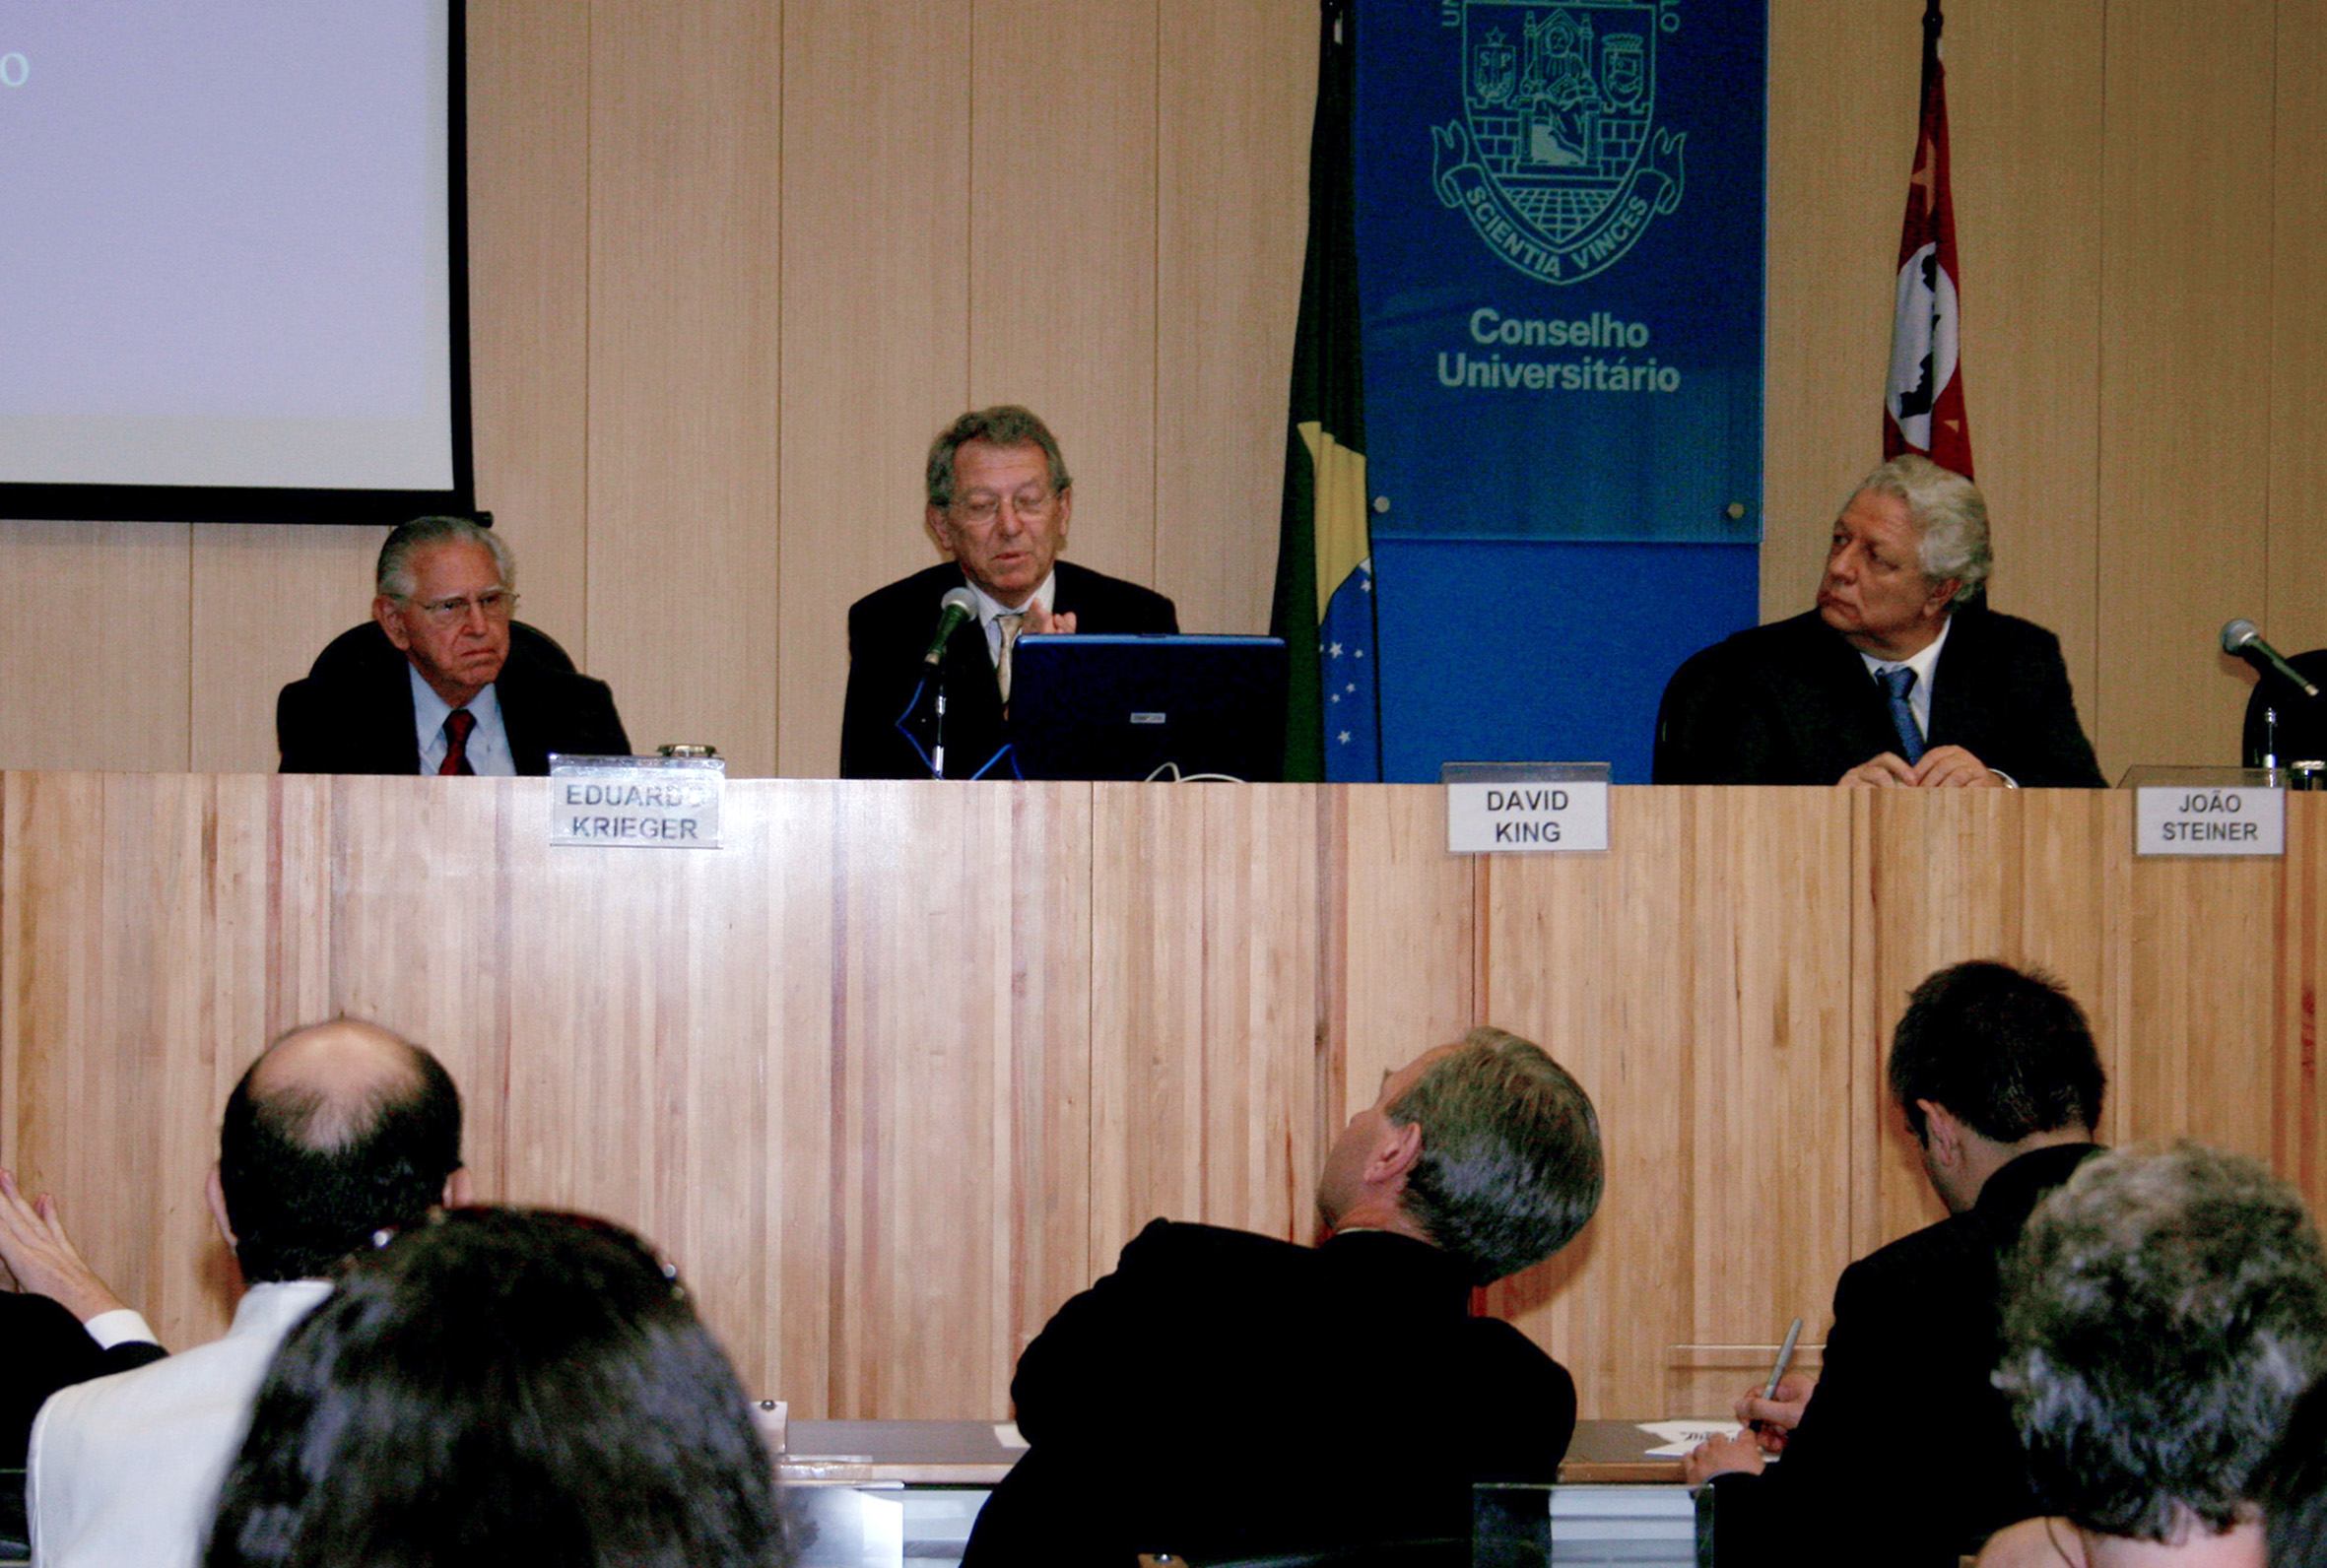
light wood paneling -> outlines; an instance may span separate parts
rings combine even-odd
[[[183,526],[0,520],[0,766],[175,770],[188,766],[190,695],[188,669],[189,579],[187,531]]]
[[[2327,188],[2317,174],[2327,163],[2327,0],[2276,0],[2271,263],[2269,518],[2264,631],[2285,652],[2327,646],[2327,596],[2318,587],[2327,580],[2327,410],[2315,393],[2316,366],[2327,359],[2327,297],[2317,281],[2327,273]]]
[[[1914,145],[1920,33],[1910,11],[1892,0],[1772,0],[1768,15],[1769,53],[1764,509],[1761,601],[1763,621],[1794,615],[1809,605],[1832,521],[1848,486],[1880,461],[1881,399],[1888,363],[1897,242]],[[1976,442],[1981,412],[1975,397],[1970,411]]]
[[[1076,484],[1070,558],[1097,569],[1146,582],[1155,579],[1157,490],[1157,0],[1114,0],[1104,5],[1061,5],[1052,0],[977,0],[972,10],[969,190],[969,399],[972,405],[1021,402],[1043,417],[1057,436]]]
[[[752,0],[701,0],[678,7],[645,0],[596,0],[591,13],[590,273],[592,295],[622,302],[589,315],[588,612],[593,672],[612,683],[634,748],[678,741],[713,743],[741,773],[768,773],[775,764],[777,652],[776,393],[781,53],[778,12]]]
[[[831,1412],[843,1417],[1002,1409],[1015,1352],[1055,1303],[1028,1302],[1015,1277],[1030,1256],[1020,1232],[1026,1222],[1064,1254],[1039,1263],[1070,1275],[1085,1251],[1074,1216],[1011,1208],[1016,1195],[1041,1192],[1069,1205],[1087,1187],[1090,1150],[1080,1119],[1051,1115],[1024,1130],[1016,1114],[1031,1099],[1052,1106],[1081,1093],[1091,1072],[1088,1028],[1091,958],[1088,876],[1062,869],[1090,862],[1089,785],[953,788],[893,783],[843,796],[837,915],[843,930],[835,955],[832,1378]],[[1063,1136],[1051,1147],[1031,1143],[1028,1134]]]
[[[1488,862],[1489,1018],[1538,1041],[1579,1078],[1600,1111],[1610,1176],[1601,1210],[1578,1245],[1489,1292],[1491,1304],[1549,1345],[1576,1377],[1583,1404],[1601,1409],[1646,1399],[1661,1408],[1719,1407],[1734,1397],[1734,1371],[1704,1367],[1692,1346],[1759,1342],[1797,1313],[1816,1319],[1848,1253],[1848,1136],[1837,1136],[1836,1108],[1850,1104],[1850,845],[1848,810],[1801,811],[1806,791],[1619,791],[1611,840],[1657,850],[1643,855],[1510,857]],[[1660,1268],[1643,1274],[1630,1237],[1672,1236]],[[1782,1213],[1786,1246],[1757,1249],[1736,1244]],[[1824,1158],[1792,1157],[1816,1146]]]
[[[2107,981],[2123,970],[2127,956],[2129,877],[2121,853],[2131,839],[2130,796],[2051,791],[2041,812],[2022,810],[2012,795],[1996,792],[1942,792],[1927,801],[1907,805],[1879,790],[1870,794],[1870,913],[1874,926],[1870,1032],[1863,1037],[1863,1070],[1873,1088],[1863,1101],[1883,1131],[1875,1145],[1878,1189],[1873,1220],[1885,1236],[1944,1217],[1945,1209],[1925,1179],[1916,1145],[1885,1086],[1890,1040],[1914,987],[1935,970],[1966,959],[1987,958],[2047,969],[2086,1007],[2113,1078],[2119,1068]]]
[[[2090,730],[2097,679],[2097,511],[2103,0],[2022,0],[1955,7],[1944,34],[1963,306],[1962,364],[1978,477],[1989,504],[1998,570],[1991,595],[1999,608],[2033,620],[2057,632]],[[1911,32],[1912,13],[1894,7],[1895,31]]]
[[[425,779],[342,777],[299,782],[330,790],[330,1013],[380,1022],[434,1053],[461,1087],[467,1137],[464,1153],[480,1198],[521,1195],[511,1188],[501,1136],[513,1026],[512,923],[550,916],[548,888],[518,907],[503,862],[517,833],[534,840],[546,832],[545,806],[510,822],[503,817],[520,801],[538,804],[547,785],[537,782],[520,789],[448,789]],[[567,1159],[595,1159],[598,1151],[566,1149]]]
[[[1292,346],[1306,227],[1307,147],[1313,111],[1318,8],[1309,0],[1204,0],[1161,7],[1159,112],[1159,270],[1156,304],[1155,520],[1154,586],[1175,599],[1183,627],[1198,631],[1265,632],[1273,588]]]
[[[267,974],[290,996],[312,995],[313,957],[283,968],[269,964],[273,866],[287,863],[271,830],[271,781],[257,778],[124,774],[11,774],[5,791],[7,861],[0,890],[9,927],[0,1023],[0,1081],[7,1086],[0,1154],[32,1189],[67,1193],[66,1219],[86,1257],[174,1344],[216,1337],[230,1319],[237,1280],[203,1203],[203,1182],[216,1153],[217,1115],[228,1089],[275,1027]]]
[[[1435,790],[1332,791],[1327,798],[1324,860],[1327,963],[1320,977],[1329,1060],[1344,1066],[1343,1082],[1323,1100],[1328,1135],[1376,1098],[1381,1078],[1436,1045],[1458,1040],[1476,1023],[1491,1022],[1475,982],[1482,964],[1475,894],[1478,861],[1445,851],[1443,803]]]
[[[2309,797],[2293,799],[2287,863],[2136,862],[2127,796],[2032,791],[1984,798],[1797,790],[1617,790],[1608,855],[1449,859],[1435,790],[735,782],[719,852],[549,848],[546,782],[13,773],[0,780],[0,1158],[60,1195],[89,1255],[181,1345],[223,1325],[233,1280],[197,1197],[226,1090],[268,1036],[339,1011],[379,1019],[437,1050],[462,1086],[480,1195],[594,1210],[635,1225],[676,1259],[749,1383],[811,1415],[1001,1416],[1017,1350],[1151,1216],[1202,1218],[1305,1240],[1322,1150],[1348,1103],[1476,1013],[1545,1043],[1593,1093],[1610,1156],[1607,1201],[1578,1243],[1489,1296],[1576,1372],[1587,1414],[1717,1413],[1743,1382],[1739,1358],[1799,1312],[1822,1338],[1833,1280],[1848,1259],[1936,1215],[1881,1081],[1887,1040],[1910,986],[1936,965],[1984,952],[2054,968],[2093,1013],[2112,1076],[2109,1140],[2189,1135],[2267,1154],[2318,1202],[2323,1164],[2310,994],[2327,957],[2319,911],[2327,843]]]
[[[590,668],[585,590],[587,552],[591,12],[587,6],[496,4],[468,9],[470,223],[469,234],[474,449],[480,507],[492,512],[519,561],[525,619],[555,635],[584,670]]]
[[[1095,1145],[1092,1194],[1094,1274],[1152,1217],[1180,1217],[1304,1237],[1313,1223],[1312,1188],[1318,1155],[1319,949],[1316,795],[1296,787],[1262,787],[1249,792],[1094,785],[1092,1064]]]
[[[369,617],[378,549],[388,530],[378,527],[286,527],[246,524],[192,525],[191,639],[194,765],[205,772],[273,772],[280,760],[275,728],[276,700],[282,686],[305,676],[315,656],[332,638]]]
[[[783,249],[780,516],[792,524],[778,530],[782,602],[778,762],[787,775],[829,775],[836,772],[846,662],[846,608],[860,596],[940,558],[923,526],[923,457],[931,437],[968,404],[970,72],[929,69],[932,57],[964,62],[969,56],[969,0],[792,0],[784,9],[783,229],[805,240]]]
[[[2263,604],[2272,315],[2267,215],[2271,202],[2273,6],[2266,0],[2224,0],[2195,28],[2181,15],[2139,5],[2114,5],[2107,22],[2104,154],[2100,523],[2101,671],[2092,714],[2110,772],[2132,761],[2234,764],[2246,684],[2218,649],[2219,627]]]

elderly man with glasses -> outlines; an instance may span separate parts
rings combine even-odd
[[[848,778],[927,778],[936,770],[915,726],[930,706],[925,686],[934,679],[947,688],[944,777],[1012,776],[1006,757],[1013,646],[1021,633],[1161,633],[1179,629],[1171,600],[1143,587],[1059,560],[1073,513],[1073,488],[1057,440],[1039,418],[1021,406],[1003,405],[963,414],[938,435],[926,456],[924,528],[947,559],[862,598],[848,610],[850,665],[842,728],[840,773]],[[966,596],[965,613],[947,621],[949,594]]]
[[[391,532],[379,555],[371,620],[339,636],[318,656],[307,678],[285,686],[278,700],[277,725],[283,771],[383,774],[544,775],[550,753],[629,754],[631,746],[607,685],[579,674],[554,638],[512,619],[517,603],[514,562],[501,539],[470,519],[440,516],[416,518]]]

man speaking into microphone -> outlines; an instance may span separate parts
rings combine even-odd
[[[935,773],[934,758],[916,733],[940,682],[945,693],[943,773],[945,777],[1012,776],[1000,755],[1010,740],[1007,715],[1014,644],[1021,633],[1169,633],[1178,630],[1173,603],[1149,589],[1057,560],[1066,544],[1073,507],[1072,483],[1055,437],[1039,418],[1021,406],[1004,405],[963,414],[935,438],[927,456],[925,528],[950,558],[861,598],[848,611],[850,671],[844,706],[840,773],[845,778],[926,778]]]

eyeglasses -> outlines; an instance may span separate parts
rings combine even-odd
[[[989,525],[999,517],[1002,497],[990,492],[981,492],[955,500],[951,510],[963,522],[977,526]],[[1044,520],[1053,509],[1058,498],[1058,492],[1045,488],[1039,490],[1021,490],[1013,498],[1013,508],[1019,516],[1034,522]]]
[[[466,621],[473,609],[482,612],[489,621],[505,621],[513,615],[518,599],[516,591],[497,587],[472,596],[460,596],[432,601],[407,601],[438,625],[454,625]]]

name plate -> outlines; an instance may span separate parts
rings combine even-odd
[[[2138,786],[2136,816],[2136,855],[2150,856],[2283,856],[2285,832],[2285,795],[2281,790],[2254,786],[2209,787],[2204,785],[2176,784]]]
[[[581,757],[552,755],[549,842],[556,845],[719,848],[725,760],[713,757]]]
[[[1609,768],[1607,764],[1482,764],[1448,763],[1440,772],[1446,793],[1448,851],[1455,854],[1603,852],[1609,848]]]

